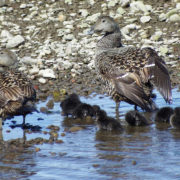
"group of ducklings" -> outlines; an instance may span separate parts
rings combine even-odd
[[[108,116],[106,112],[99,107],[98,105],[94,105],[92,106],[88,104],[81,102],[79,97],[77,94],[73,93],[74,94],[69,95],[66,99],[62,101],[60,105],[64,116],[70,116],[74,118],[79,118],[83,119],[89,116],[95,119],[97,125],[101,130],[114,131],[120,131],[124,130],[120,122],[113,118]],[[160,109],[159,109],[156,114],[155,121],[160,122],[165,122],[169,123],[170,121],[171,126],[175,128],[180,128],[180,107],[175,107],[177,108],[173,109],[170,107],[164,107]],[[125,114],[125,121],[131,126],[146,126],[152,124],[152,123],[153,122],[148,119],[141,113],[136,110],[131,110]]]

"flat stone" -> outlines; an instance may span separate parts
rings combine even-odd
[[[142,23],[146,23],[150,21],[151,19],[151,17],[149,16],[142,16],[140,19],[140,20]]]
[[[12,37],[14,38],[9,39],[6,45],[6,48],[11,48],[16,47],[23,43],[25,41],[24,37],[20,36],[22,35],[18,35],[16,36]]]

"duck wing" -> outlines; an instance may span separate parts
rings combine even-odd
[[[141,72],[143,78],[150,80],[154,84],[157,89],[161,94],[167,103],[172,103],[172,99],[171,84],[170,76],[164,61],[160,58],[154,50],[150,48],[145,48],[141,50],[144,52],[147,59],[147,64],[146,64]]]

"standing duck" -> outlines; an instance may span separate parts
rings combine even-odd
[[[153,94],[152,93],[153,87],[154,85],[164,98],[166,102],[170,103],[172,102],[171,83],[169,74],[166,66],[164,61],[160,58],[154,50],[150,48],[145,48],[141,49],[130,46],[122,46],[121,39],[121,34],[119,26],[114,20],[114,19],[108,16],[100,16],[89,32],[89,34],[98,33],[103,34],[103,37],[97,42],[95,62],[96,71],[102,81],[105,85],[105,91],[115,100],[116,104],[116,109],[118,112],[120,101],[125,101],[131,104],[135,105],[135,109],[138,106],[147,111],[152,111],[156,109],[156,105],[154,103],[152,99]]]
[[[0,108],[1,128],[2,126],[2,120],[9,116],[19,114],[23,115],[23,122],[22,124],[24,127],[25,123],[25,117],[28,111],[26,109],[27,102],[31,101],[31,102],[35,100],[36,98],[36,92],[32,84],[28,78],[25,75],[18,71],[14,68],[17,64],[17,58],[15,54],[11,51],[7,49],[4,49],[0,50]]]

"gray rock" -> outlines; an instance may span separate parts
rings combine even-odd
[[[41,70],[39,71],[39,75],[46,78],[54,78],[52,79],[56,78],[53,70],[51,69],[44,69],[46,70]]]
[[[6,48],[11,48],[16,47],[23,43],[25,40],[21,35],[17,35],[17,36],[12,37],[14,38],[9,39],[6,45]]]
[[[0,7],[7,5],[8,1],[7,3],[7,0],[0,0]]]

